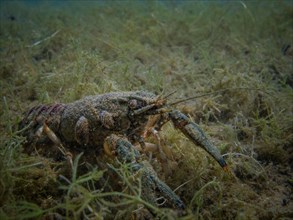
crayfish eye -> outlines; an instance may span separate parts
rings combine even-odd
[[[128,104],[130,109],[136,109],[138,107],[138,103],[137,100],[133,99],[129,101]]]

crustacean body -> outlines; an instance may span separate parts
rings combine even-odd
[[[221,167],[226,168],[227,165],[217,148],[211,144],[202,130],[186,116],[182,113],[168,105],[166,97],[162,97],[148,92],[140,91],[136,92],[118,92],[86,97],[78,101],[67,104],[57,104],[36,106],[26,113],[24,119],[20,122],[19,127],[27,138],[28,145],[40,145],[48,141],[54,143],[62,153],[70,158],[70,148],[72,147],[86,153],[95,151],[102,152],[111,157],[116,157],[119,161],[131,164],[131,169],[133,173],[138,172],[142,172],[142,197],[149,202],[156,205],[156,201],[158,197],[163,197],[169,205],[179,209],[185,209],[183,201],[163,182],[158,178],[156,173],[147,162],[141,160],[140,153],[135,146],[138,142],[141,147],[142,151],[147,151],[148,147],[143,138],[151,134],[156,134],[166,122],[171,120],[176,128],[183,132],[190,140],[204,149],[219,163]]]

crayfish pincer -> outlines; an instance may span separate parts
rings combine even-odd
[[[226,168],[227,165],[217,148],[213,146],[199,126],[178,110],[173,109],[172,105],[167,103],[167,97],[158,96],[152,93],[141,91],[134,92],[122,92],[110,93],[93,96],[89,96],[69,104],[62,104],[40,105],[33,108],[28,111],[18,126],[27,140],[25,147],[33,146],[34,150],[39,149],[46,145],[46,151],[50,151],[48,144],[50,143],[72,162],[72,156],[71,151],[84,152],[84,155],[93,156],[93,152],[103,153],[113,158],[117,158],[120,162],[131,164],[131,172],[135,173],[140,172],[142,180],[142,198],[156,206],[160,206],[157,202],[161,197],[165,199],[164,205],[170,206],[179,209],[185,209],[183,201],[177,196],[171,188],[161,181],[152,167],[146,160],[142,160],[141,152],[146,152],[154,150],[154,144],[147,143],[143,140],[150,135],[154,135],[155,139],[159,140],[158,132],[166,122],[172,121],[176,129],[182,131],[192,142],[201,147],[217,161],[221,167]],[[160,141],[158,141],[156,150],[160,151]]]

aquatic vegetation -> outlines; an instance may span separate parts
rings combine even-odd
[[[0,93],[1,97],[0,120],[0,219],[35,219],[48,217],[65,218],[128,219],[132,216],[154,215],[162,219],[253,219],[292,218],[292,165],[293,119],[292,65],[293,7],[291,1],[265,2],[187,2],[183,3],[155,1],[139,2],[87,2],[81,5],[77,2],[55,5],[49,2],[43,2],[33,6],[24,3],[0,1]],[[22,113],[31,107],[41,103],[71,102],[85,96],[116,91],[146,90],[159,94],[168,94],[176,90],[171,97],[174,101],[200,94],[211,93],[210,95],[180,103],[176,106],[200,125],[219,148],[229,163],[233,175],[227,175],[201,150],[195,147],[169,124],[165,125],[162,134],[176,162],[167,167],[172,171],[172,178],[152,159],[152,164],[160,176],[187,204],[186,213],[179,218],[174,210],[154,207],[139,197],[140,188],[132,184],[132,177],[126,164],[120,164],[110,172],[118,174],[120,190],[112,189],[102,175],[109,171],[91,162],[84,168],[83,154],[75,157],[73,172],[66,171],[66,160],[55,161],[51,156],[27,155],[23,150],[24,140],[14,128],[20,120]]]

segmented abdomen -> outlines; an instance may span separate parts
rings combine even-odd
[[[27,137],[28,141],[30,141],[30,139],[34,138],[35,133],[39,127],[41,127],[45,122],[53,131],[57,132],[60,124],[60,121],[62,113],[66,107],[66,105],[65,104],[57,103],[59,104],[42,105],[36,106],[32,108],[26,113],[25,113],[24,117],[20,123],[19,124],[19,130],[23,130],[22,135]]]

